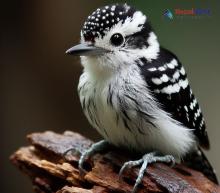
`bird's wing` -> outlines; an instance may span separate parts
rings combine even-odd
[[[209,142],[206,130],[205,122],[199,105],[189,85],[186,73],[182,65],[179,61],[176,56],[169,51],[165,49],[161,48],[161,51],[157,59],[149,62],[143,58],[142,61],[142,65],[140,65],[141,72],[145,79],[156,100],[161,104],[161,108],[167,112],[171,114],[172,118],[178,121],[182,124],[188,128],[193,129],[201,147],[208,149],[209,147]]]

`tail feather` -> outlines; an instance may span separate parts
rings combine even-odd
[[[202,148],[199,148],[195,151],[191,152],[191,153],[186,155],[183,159],[183,164],[195,170],[202,172],[206,177],[212,181],[217,184],[219,184],[218,181],[216,174],[213,168],[210,163],[201,149]]]

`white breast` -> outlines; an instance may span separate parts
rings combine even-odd
[[[145,153],[151,150],[157,150],[165,154],[171,154],[178,157],[188,152],[193,145],[194,141],[192,131],[184,127],[174,120],[165,112],[160,108],[155,100],[150,94],[145,82],[140,75],[139,69],[134,66],[125,72],[117,74],[110,78],[105,80],[97,79],[90,75],[89,72],[85,72],[81,75],[78,88],[81,103],[87,118],[93,127],[97,129],[100,134],[108,141],[117,146],[123,146],[140,152]]]

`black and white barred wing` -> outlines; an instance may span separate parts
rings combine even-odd
[[[207,149],[209,148],[209,142],[202,113],[198,103],[189,85],[186,73],[182,65],[178,60],[176,56],[167,50],[161,48],[161,52],[157,59],[150,62],[148,62],[144,59],[141,61],[145,64],[140,67],[143,75],[148,85],[154,96],[161,105],[161,107],[167,112],[171,114],[173,118],[181,123],[188,128],[193,129],[198,141],[201,146]]]

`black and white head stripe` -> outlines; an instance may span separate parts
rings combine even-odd
[[[94,41],[94,39],[98,37],[102,37],[109,31],[114,27],[115,30],[119,29],[120,31],[124,36],[131,35],[137,32],[141,31],[142,28],[145,23],[147,18],[146,17],[142,12],[138,11],[134,8],[125,4],[116,4],[114,5],[105,6],[100,8],[99,8],[90,15],[85,22],[82,30],[82,34],[85,40],[88,41]],[[124,35],[123,32],[127,32]]]

